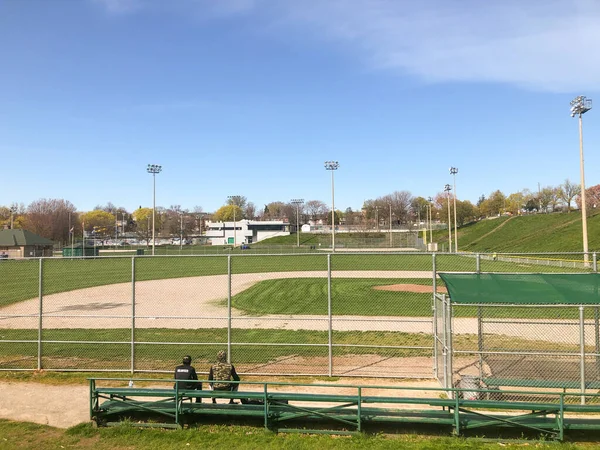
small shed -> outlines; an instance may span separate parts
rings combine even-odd
[[[53,256],[53,250],[54,242],[29,231],[21,229],[6,229],[0,231],[0,254],[9,258],[17,258],[36,257]]]

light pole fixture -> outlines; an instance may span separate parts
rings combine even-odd
[[[452,250],[452,243],[451,224],[451,220],[450,199],[450,192],[452,188],[449,184],[445,184],[444,190],[447,194],[448,214],[448,223],[449,245],[449,252],[453,251]]]
[[[334,171],[339,168],[339,161],[325,161],[324,165],[327,170],[331,171],[331,178],[332,200],[332,252],[336,251],[335,250],[335,212],[334,189]]]
[[[14,214],[16,211],[17,210],[13,207],[11,207],[10,210],[10,228],[11,230],[14,229]]]
[[[454,209],[454,238],[455,253],[459,252],[458,251],[457,225],[457,220],[456,197],[456,175],[458,172],[458,168],[454,167],[450,167],[450,172],[453,176],[453,199],[454,205],[453,203]]]
[[[299,224],[299,206],[304,203],[304,199],[293,199],[292,198],[291,203],[296,205],[297,227],[296,233],[297,235],[297,245],[298,249],[300,247],[299,238],[300,229]]]
[[[582,120],[582,115],[586,112],[592,109],[592,100],[588,99],[584,96],[578,96],[570,102],[571,108],[571,117],[579,116],[579,136],[580,158],[580,169],[581,191],[581,207],[582,221],[583,241],[584,263],[585,267],[589,266],[588,246],[587,219],[586,208],[587,210],[586,200],[584,166],[583,141]]]
[[[153,198],[152,221],[152,255],[155,256],[155,206],[156,200],[155,202],[156,194],[155,196],[156,191],[155,187],[156,185],[155,178],[156,180],[156,175],[162,171],[162,166],[153,164],[148,164],[147,168],[147,172],[153,174]]]
[[[376,227],[377,232],[379,232],[379,222],[378,211],[378,207],[376,204],[375,209]]]
[[[236,227],[236,209],[237,205],[236,203],[240,196],[236,195],[227,196],[230,201],[233,208],[233,227],[234,247],[238,246],[237,245],[236,236],[237,232]]]

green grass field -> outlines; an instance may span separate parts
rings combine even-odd
[[[102,285],[130,282],[132,277],[132,257],[102,257],[86,259],[53,258],[43,260],[42,291],[44,295]],[[135,259],[135,281],[227,274],[229,257],[216,255],[203,256],[140,257]],[[327,270],[327,254],[291,254],[267,255],[244,254],[230,257],[232,274],[270,272]],[[432,271],[433,256],[425,254],[333,254],[331,258],[331,270],[380,270]],[[10,260],[0,263],[0,278],[3,282],[0,292],[0,307],[39,296],[39,281],[40,265],[39,260]],[[481,271],[514,272],[553,272],[580,271],[572,268],[564,268],[554,265],[518,264],[506,261],[481,260]],[[440,254],[436,256],[437,271],[476,271],[476,261],[474,257],[449,254]]]
[[[522,216],[503,217],[486,219],[460,227],[458,231],[459,250],[479,252],[519,252],[582,252],[582,231],[581,214],[576,211],[569,213],[535,214]],[[588,218],[588,228],[589,250],[593,252],[600,252],[600,211]],[[442,243],[448,243],[448,231],[438,230],[434,232],[434,241]]]
[[[100,370],[105,369],[127,371],[130,367],[131,356],[130,329],[49,329],[44,332],[43,357],[44,367],[54,369]],[[284,361],[292,356],[305,358],[312,367],[302,369],[326,372],[328,331],[260,329],[233,329],[232,357],[241,372],[256,373],[257,369]],[[171,329],[140,329],[136,331],[135,366],[137,371],[171,371],[182,354],[191,354],[199,371],[208,368],[217,352],[226,347],[227,330],[220,328],[191,330]],[[429,333],[409,333],[386,331],[333,331],[334,357],[369,355],[377,355],[383,358],[422,357],[431,358],[433,338]],[[37,368],[37,330],[0,330],[2,340],[17,340],[30,342],[16,342],[0,347],[0,361],[2,369]],[[488,335],[485,340],[486,349],[497,351],[530,351],[533,347],[538,351],[569,352],[574,348],[570,345],[498,335]],[[454,348],[458,351],[475,351],[479,342],[476,334],[460,334],[453,337]],[[320,363],[310,363],[311,358],[316,358]],[[594,352],[591,346],[585,351]],[[192,338],[194,342],[207,344],[189,343]],[[160,344],[169,341],[173,344]]]
[[[432,426],[415,428],[399,426],[392,432],[367,433],[351,436],[304,435],[296,434],[276,434],[266,431],[258,426],[239,425],[233,427],[228,423],[213,425],[197,425],[184,430],[172,431],[136,428],[132,423],[125,423],[121,426],[109,428],[95,428],[87,422],[65,430],[30,423],[9,421],[0,419],[0,445],[3,450],[33,448],[37,450],[76,449],[92,448],[98,450],[126,449],[130,450],[195,449],[199,448],[249,450],[253,449],[272,450],[321,450],[325,449],[372,450],[404,449],[409,450],[493,450],[532,447],[543,450],[559,448],[565,450],[595,448],[596,433],[584,440],[582,434],[574,434],[575,438],[579,437],[583,442],[557,444],[553,442],[534,441],[510,442],[491,442],[483,439],[448,437],[449,429]],[[484,433],[477,433],[482,438]]]

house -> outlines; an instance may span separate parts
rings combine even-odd
[[[53,256],[53,249],[54,243],[50,240],[42,237],[29,231],[21,229],[5,229],[0,231],[0,255],[7,255],[8,258],[21,258],[32,257]]]
[[[233,245],[250,244],[258,242],[265,239],[277,236],[285,236],[290,234],[290,223],[282,221],[256,221],[244,219],[236,222],[216,222],[208,221],[206,224],[206,231],[205,236],[212,245]]]

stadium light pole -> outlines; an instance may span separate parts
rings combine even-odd
[[[335,252],[335,213],[334,190],[334,171],[339,168],[339,161],[325,161],[324,165],[327,170],[331,171],[331,178],[332,200],[332,252]]]
[[[390,242],[390,248],[392,248],[392,204],[390,201],[389,206],[389,224]]]
[[[429,212],[429,225],[430,239],[430,243],[432,243],[432,205],[433,199],[432,197],[428,197],[427,200],[428,200]]]
[[[183,212],[180,212],[180,255],[182,251],[183,233]]]
[[[230,195],[232,196],[228,196],[228,198],[231,202],[231,204],[233,207],[233,224],[234,244],[234,249],[237,245],[236,236],[236,209],[235,209],[237,205],[236,202],[239,198],[239,196],[237,195]]]
[[[156,191],[155,186],[156,188],[156,175],[162,171],[162,166],[153,164],[148,164],[147,168],[147,172],[153,174],[153,198],[152,221],[152,255],[155,255],[155,200],[156,194],[155,196]]]
[[[291,203],[296,205],[297,224],[297,228],[296,232],[297,236],[297,245],[298,249],[300,247],[299,236],[300,229],[299,226],[299,206],[304,203],[304,199],[293,199],[292,198]]]
[[[453,251],[452,250],[452,242],[451,223],[451,219],[450,198],[450,192],[452,188],[449,184],[445,184],[444,190],[447,194],[448,216],[448,223],[449,245],[449,252]]]
[[[457,221],[456,198],[456,175],[458,172],[458,168],[454,167],[450,167],[450,172],[453,176],[453,199],[454,205],[453,203],[454,211],[454,243],[455,253],[459,252],[458,251],[457,225]]]
[[[578,96],[570,102],[571,108],[571,117],[579,116],[579,138],[580,160],[581,199],[582,228],[583,236],[584,267],[589,267],[587,222],[587,215],[586,211],[587,207],[586,202],[584,167],[583,140],[582,119],[582,115],[586,112],[592,109],[592,100],[588,99],[584,96]]]

